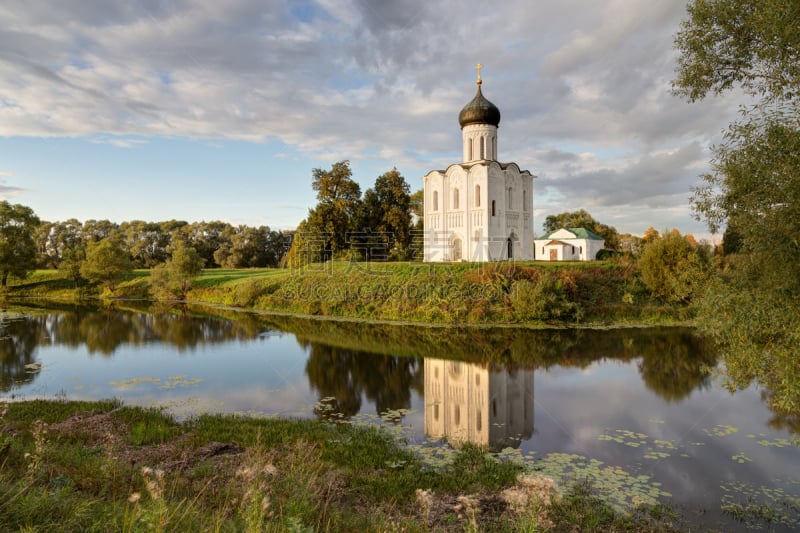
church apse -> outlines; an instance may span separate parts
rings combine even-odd
[[[508,447],[518,447],[522,439],[530,438],[534,430],[534,370],[518,370],[511,372],[480,364],[431,358],[424,359],[425,433],[432,438],[446,438],[453,443],[471,443],[488,446],[492,449],[497,450]]]

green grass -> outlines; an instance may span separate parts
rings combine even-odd
[[[590,488],[576,487],[545,505],[533,504],[525,513],[504,503],[502,490],[517,487],[520,465],[496,459],[478,446],[461,447],[451,465],[439,468],[427,467],[388,433],[375,426],[352,425],[313,420],[260,419],[237,416],[207,415],[179,423],[160,410],[121,406],[117,401],[92,402],[30,401],[0,406],[0,531],[348,531],[539,531],[545,522],[560,530],[591,529],[625,531],[671,530],[672,515],[641,509],[629,515],[620,514],[594,496]]]

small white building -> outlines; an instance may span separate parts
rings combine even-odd
[[[535,259],[542,261],[587,261],[596,260],[598,252],[604,248],[604,239],[591,231],[584,228],[561,228],[543,238],[535,240]]]
[[[462,145],[463,161],[449,166],[446,170],[433,170],[424,177],[424,258],[425,262],[464,261],[532,260],[534,256],[533,243],[533,175],[512,162],[502,163],[498,161],[498,127],[500,120],[500,110],[482,95],[479,71],[477,95],[460,111],[459,120],[462,131]]]

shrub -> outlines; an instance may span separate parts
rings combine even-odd
[[[514,317],[518,320],[524,321],[529,320],[578,319],[581,313],[579,307],[576,303],[569,301],[568,297],[562,282],[547,275],[541,275],[536,283],[525,280],[521,280],[514,283],[510,296],[510,300],[513,310]]]

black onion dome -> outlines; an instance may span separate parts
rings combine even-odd
[[[499,109],[492,103],[485,98],[482,94],[480,85],[478,85],[478,90],[476,95],[461,111],[459,115],[459,122],[462,129],[466,126],[472,124],[488,124],[497,127],[501,117]]]

